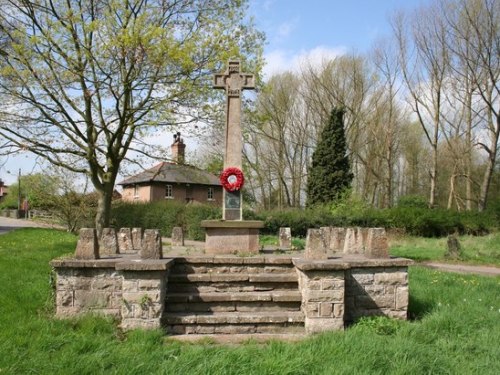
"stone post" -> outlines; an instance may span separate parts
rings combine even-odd
[[[123,254],[124,253],[130,252],[133,250],[132,237],[131,228],[121,228],[119,231],[118,236],[118,240],[119,252]]]
[[[347,228],[346,233],[343,251],[344,254],[362,254],[364,250],[363,232],[361,228],[357,227],[355,228]]]
[[[119,254],[118,239],[116,231],[114,228],[103,228],[100,241],[100,255],[114,255]]]
[[[388,243],[385,228],[370,228],[368,231],[366,244],[365,251],[365,256],[373,258],[389,258]]]
[[[99,246],[98,242],[97,233],[94,228],[81,228],[79,232],[79,237],[76,248],[75,253],[75,259],[99,259]]]
[[[326,249],[324,243],[323,231],[320,229],[308,229],[306,241],[305,256],[306,259],[327,259],[327,254]]]
[[[279,248],[282,249],[288,249],[292,247],[291,238],[291,231],[290,227],[281,227],[279,231]]]
[[[162,244],[160,232],[158,229],[145,229],[144,234],[142,248],[140,252],[140,257],[143,259],[162,259]]]
[[[174,246],[184,246],[184,235],[183,228],[181,227],[174,227],[172,231],[171,240],[171,245]]]
[[[334,253],[342,253],[344,248],[344,244],[346,235],[346,229],[341,227],[333,227],[332,229],[331,227],[330,240],[330,246],[329,250]]]
[[[142,247],[143,232],[143,228],[132,228],[131,233],[132,250],[140,250]]]

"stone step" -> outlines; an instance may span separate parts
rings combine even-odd
[[[300,302],[266,302],[250,301],[248,302],[216,302],[182,303],[167,303],[165,307],[166,311],[173,312],[191,312],[195,313],[200,312],[277,312],[301,311],[301,306]]]
[[[266,301],[281,302],[301,302],[301,294],[299,290],[291,291],[280,291],[258,292],[211,293],[199,293],[195,294],[191,293],[167,293],[166,299],[167,303],[181,303],[204,302],[262,302]]]
[[[236,325],[245,324],[249,325],[270,324],[291,324],[304,322],[304,314],[301,312],[228,312],[206,313],[178,313],[168,312],[164,314],[162,321],[167,325],[178,325],[182,324],[193,325]]]
[[[285,256],[281,257],[277,256],[267,257],[260,256],[252,257],[244,257],[233,255],[234,256],[223,255],[217,256],[204,256],[182,257],[175,257],[176,264],[182,264],[223,265],[244,265],[248,266],[255,265],[293,265],[293,259],[289,256]]]
[[[168,281],[169,283],[212,282],[239,282],[262,283],[298,282],[298,275],[295,273],[257,273],[253,274],[247,273],[195,273],[175,274],[176,273],[169,275]]]
[[[225,265],[203,264],[183,264],[177,264],[171,268],[170,273],[171,275],[176,274],[205,274],[209,273],[214,274],[239,274],[244,273],[248,274],[271,273],[297,273],[293,265]]]
[[[261,324],[189,324],[167,325],[165,330],[170,334],[180,335],[189,334],[305,334],[305,330],[304,323],[284,323],[278,324],[274,323],[263,323]]]
[[[248,281],[234,282],[199,282],[173,283],[170,279],[167,288],[169,293],[189,293],[193,294],[204,293],[216,293],[239,292],[251,292],[274,291],[298,291],[298,282],[285,282],[265,283],[261,282],[257,283],[249,283]]]
[[[262,333],[260,334],[182,334],[169,336],[169,339],[177,341],[194,343],[203,342],[210,342],[220,344],[238,344],[248,342],[254,342],[263,343],[271,341],[297,342],[306,339],[308,336],[304,333],[290,333],[286,334],[268,333]]]

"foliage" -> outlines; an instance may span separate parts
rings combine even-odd
[[[11,374],[39,373],[46,374],[88,374],[105,372],[135,374],[279,374],[446,374],[500,374],[498,338],[500,334],[500,291],[498,278],[459,275],[412,267],[409,276],[410,300],[409,313],[413,320],[408,322],[390,321],[384,318],[366,319],[342,332],[335,332],[316,335],[297,343],[271,341],[263,344],[250,342],[237,346],[213,345],[207,342],[196,344],[184,344],[165,339],[163,332],[138,330],[123,332],[112,319],[93,316],[61,320],[54,318],[52,289],[48,281],[50,273],[49,261],[74,249],[76,238],[70,234],[42,229],[23,229],[0,236],[0,281],[3,287],[0,297],[0,369],[2,373]]]
[[[351,173],[349,160],[346,154],[347,150],[346,141],[344,131],[344,122],[343,118],[345,110],[336,108],[332,110],[328,124],[323,129],[318,143],[312,157],[312,164],[308,172],[307,195],[307,205],[310,206],[335,201],[345,190],[349,188],[353,178],[353,174]]]
[[[212,73],[219,71],[229,58],[242,58],[251,70],[258,74],[260,70],[263,35],[255,29],[251,19],[245,15],[248,4],[245,0],[188,0],[169,2],[159,0],[143,1],[47,1],[18,0],[9,1],[0,8],[0,26],[9,44],[1,55],[0,67],[3,116],[0,133],[12,149],[29,151],[53,164],[88,176],[99,196],[95,223],[98,230],[109,224],[112,195],[119,169],[129,150],[144,155],[154,154],[158,147],[149,147],[142,139],[153,134],[162,125],[205,120],[213,114],[213,106],[222,95],[211,88]]]
[[[277,235],[280,227],[290,227],[293,236],[304,237],[307,233],[307,229],[328,226],[344,227],[349,226],[394,228],[403,229],[407,234],[428,237],[441,237],[453,233],[479,235],[483,235],[500,226],[495,216],[490,212],[481,213],[468,211],[458,212],[450,210],[408,207],[396,207],[388,209],[377,209],[368,207],[358,200],[353,199],[333,204],[331,209],[324,207],[317,207],[306,209],[297,209],[262,211],[257,213],[254,218],[265,222],[265,226],[261,233]]]
[[[220,208],[211,205],[193,204],[184,204],[180,202],[172,201],[162,201],[164,202],[140,203],[135,203],[119,202],[114,205],[112,211],[112,225],[118,228],[123,227],[140,227],[154,229],[160,229],[163,236],[170,236],[172,232],[173,227],[179,226],[183,227],[186,237],[195,240],[204,240],[204,229],[200,226],[202,220],[221,218],[221,213]]]
[[[398,202],[397,207],[416,208],[421,208],[423,209],[428,207],[428,204],[426,198],[416,195],[407,195],[399,198]]]
[[[47,174],[39,173],[22,175],[20,179],[21,185],[21,200],[23,201],[27,199],[29,203],[29,207],[35,209],[47,209],[52,207],[51,197],[58,193],[59,185],[60,182],[58,178]],[[9,186],[9,192],[4,201],[0,204],[0,208],[8,208],[17,209],[18,205],[19,183],[15,183]]]

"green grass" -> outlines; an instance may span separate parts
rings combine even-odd
[[[408,236],[402,236],[390,240],[391,247],[390,251],[391,255],[405,257],[413,259],[417,261],[447,261],[445,255],[447,248],[447,238],[428,238]],[[457,261],[478,264],[483,264],[500,265],[500,232],[496,232],[485,236],[460,236],[459,239],[462,249],[462,257]]]
[[[75,250],[75,237],[66,233],[40,229],[22,229],[0,236],[0,374],[283,374],[500,374],[500,347],[497,342],[500,335],[500,278],[457,275],[413,266],[410,271],[410,313],[413,320],[407,322],[395,321],[383,318],[366,319],[343,332],[324,333],[299,343],[272,342],[267,344],[248,343],[240,346],[220,346],[206,342],[197,345],[172,342],[159,331],[140,331],[122,332],[111,319],[86,316],[79,319],[60,320],[54,319],[49,260]]]

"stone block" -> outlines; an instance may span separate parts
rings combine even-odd
[[[317,317],[319,313],[319,303],[315,302],[308,302],[303,305],[304,309],[305,316],[308,317]]]
[[[333,315],[335,318],[339,318],[343,319],[344,317],[344,304],[339,303],[335,303],[333,309]]]
[[[121,228],[117,234],[119,251],[121,253],[125,253],[133,251],[132,237],[132,233],[131,228]]]
[[[398,287],[396,290],[395,304],[396,304],[395,308],[398,310],[407,310],[409,302],[409,292],[408,287]]]
[[[75,259],[99,259],[99,247],[96,230],[93,228],[82,228],[79,232],[79,237],[75,253]]]
[[[98,290],[107,290],[112,291],[121,289],[121,281],[118,279],[109,277],[105,277],[103,278],[94,278],[91,284],[91,289]]]
[[[395,271],[397,272],[392,272],[374,273],[374,283],[376,284],[397,285],[402,286],[406,286],[408,282],[408,276],[407,272],[403,272]]]
[[[158,229],[148,229],[144,231],[143,244],[142,248],[140,252],[140,257],[143,259],[162,259],[162,242],[160,232]]]
[[[310,334],[322,332],[327,331],[344,330],[344,324],[343,319],[327,318],[321,318],[306,318],[305,325],[306,333]]]
[[[357,284],[365,285],[372,284],[373,284],[374,280],[374,273],[368,269],[358,269],[354,270],[351,270],[350,273],[351,278],[354,279]]]
[[[362,254],[364,250],[363,232],[361,228],[357,227],[355,228],[347,228],[345,238],[343,252],[345,254]]]
[[[110,293],[98,291],[88,291],[76,290],[74,293],[74,306],[79,307],[85,310],[92,309],[105,308],[108,306],[108,302],[110,297]]]
[[[365,256],[372,258],[389,258],[389,248],[385,228],[369,228],[368,231],[365,249]]]
[[[331,235],[332,227],[321,227],[320,229],[322,233],[325,250],[327,251],[330,249]]]
[[[100,244],[99,242],[100,247],[99,251],[101,255],[115,255],[119,253],[118,240],[117,234],[115,228],[103,228],[102,235],[101,233]]]
[[[343,290],[344,288],[345,282],[342,280],[335,280],[325,279],[321,281],[321,290],[334,290],[338,289],[339,290]]]
[[[132,249],[138,251],[142,249],[143,231],[144,233],[143,228],[132,228],[131,233],[131,235]]]
[[[282,249],[290,248],[292,247],[291,238],[291,231],[290,227],[281,227],[279,231],[279,247]]]
[[[182,227],[173,227],[172,231],[171,240],[171,245],[174,246],[184,246],[184,232]]]
[[[346,235],[346,230],[345,228],[337,227],[332,227],[330,233],[330,242],[329,250],[333,253],[342,253],[344,248],[344,244]]]
[[[304,292],[305,297],[305,301],[310,302],[343,302],[344,296],[344,290],[336,290],[320,291],[308,290]]]
[[[305,253],[305,259],[327,259],[327,254],[324,242],[323,231],[319,229],[308,229],[307,233]]]
[[[323,302],[319,304],[320,308],[319,309],[319,315],[322,317],[328,317],[332,316],[333,310],[333,303],[325,302]]]

